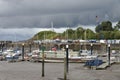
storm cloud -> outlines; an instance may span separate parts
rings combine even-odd
[[[106,19],[106,18],[114,22],[119,20],[120,18],[120,10],[119,12],[120,6],[120,0],[0,0],[0,27],[3,28],[41,28],[49,28],[52,22],[54,23],[54,27],[58,28],[59,27],[64,27],[68,26],[72,27],[80,25],[79,24],[83,25],[87,25],[96,24],[96,16],[100,17],[99,18],[99,21],[102,21]],[[107,14],[107,18],[106,16]]]
[[[87,26],[89,26],[93,29],[91,26],[91,25],[95,25],[94,26],[99,22],[101,22],[105,20],[109,20],[113,22],[116,22],[120,20],[120,0],[0,0],[0,40],[15,40],[15,36],[16,36],[16,40],[23,40],[31,38],[34,35],[38,32],[42,30],[49,29],[47,30],[51,29],[51,23],[53,23],[53,26],[58,33],[58,31],[60,32],[64,31],[66,28],[67,27],[75,28],[82,25],[85,25],[81,27],[87,28]],[[96,16],[98,16],[97,18],[96,20]]]

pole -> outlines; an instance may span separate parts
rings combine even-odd
[[[93,44],[91,42],[91,56],[93,53]]]
[[[68,47],[70,46],[66,45],[66,69],[68,74],[69,66],[69,62],[68,55],[69,57],[68,51]]]
[[[22,45],[22,61],[24,61],[24,42]]]
[[[108,64],[110,67],[110,44],[108,44]]]
[[[42,47],[42,77],[46,76],[44,74],[44,51],[45,47],[43,45]]]

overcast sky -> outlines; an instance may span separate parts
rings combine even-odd
[[[17,39],[20,40],[26,39],[33,35],[40,30],[44,28],[51,28],[51,22],[53,22],[54,26],[55,29],[59,28],[61,29],[67,27],[65,26],[73,27],[71,28],[76,27],[80,25],[84,25],[83,27],[90,25],[96,25],[98,21],[99,22],[106,20],[109,20],[113,22],[117,22],[120,18],[120,0],[0,0],[0,40],[5,40],[3,39],[9,40],[14,39],[13,36],[14,34],[19,35],[19,37],[17,36]],[[98,16],[98,19],[96,19],[96,16]]]

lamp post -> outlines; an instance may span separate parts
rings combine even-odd
[[[110,44],[108,44],[108,64],[110,67]]]
[[[69,62],[68,55],[69,57],[68,51],[68,47],[70,46],[66,45],[66,69],[68,74],[69,66]]]
[[[91,56],[93,53],[93,44],[91,42]]]
[[[22,61],[24,61],[24,42],[22,45]]]

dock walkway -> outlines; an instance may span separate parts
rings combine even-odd
[[[105,69],[108,67],[109,67],[109,66],[108,62],[106,62],[96,67],[96,70]],[[111,65],[115,63],[114,61],[111,61],[110,64]]]

